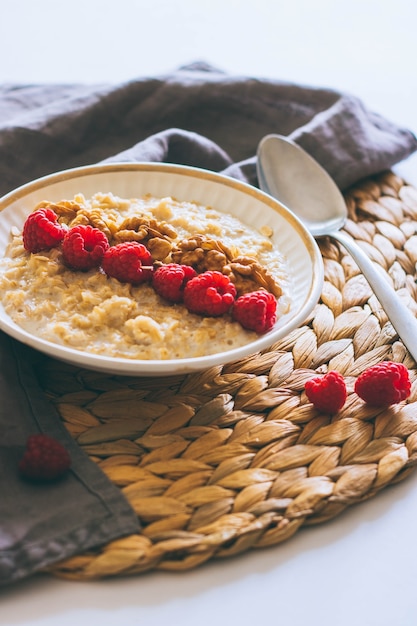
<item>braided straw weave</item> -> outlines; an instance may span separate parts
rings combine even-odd
[[[154,569],[187,570],[216,557],[228,557],[251,549],[271,546],[285,541],[304,525],[321,523],[341,513],[346,508],[371,497],[384,488],[406,477],[417,462],[417,366],[404,348],[363,276],[344,249],[328,239],[320,242],[325,268],[325,282],[321,300],[305,324],[261,354],[198,374],[161,379],[113,377],[48,361],[40,380],[47,394],[53,399],[70,433],[126,496],[143,523],[142,533],[117,540],[94,552],[78,555],[49,569],[50,573],[78,580],[110,576],[131,575]],[[350,217],[345,230],[356,239],[381,269],[413,311],[417,313],[416,263],[417,259],[417,191],[390,172],[356,186],[345,195]],[[407,401],[384,410],[365,405],[353,391],[354,379],[369,366],[386,359],[402,362],[409,368],[412,385],[411,395]],[[303,385],[309,377],[333,369],[345,375],[349,394],[344,408],[334,417],[316,412],[306,398]]]

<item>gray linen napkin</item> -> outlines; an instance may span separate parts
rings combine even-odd
[[[137,79],[121,85],[0,85],[0,194],[37,177],[62,169],[102,161],[162,161],[196,166],[226,173],[256,185],[255,153],[259,140],[269,132],[289,135],[312,154],[330,173],[342,189],[365,177],[389,168],[417,150],[417,138],[407,129],[400,128],[367,109],[357,98],[336,91],[250,77],[230,76],[203,63],[196,63],[164,76]],[[0,415],[0,583],[4,584],[28,575],[45,566],[124,534],[137,531],[136,517],[120,493],[81,451],[61,425],[55,411],[38,388],[26,348],[0,334],[0,391],[2,395]],[[55,436],[72,452],[73,468],[69,477],[58,485],[28,486],[16,477],[16,463],[27,435],[39,430]]]
[[[138,519],[120,490],[116,488],[86,455],[65,430],[55,409],[38,386],[32,367],[33,352],[0,332],[0,396],[2,400],[0,411],[0,585],[18,580],[52,563],[139,530]],[[43,432],[59,440],[69,452],[72,462],[71,471],[59,482],[37,484],[26,482],[20,478],[17,469],[28,435]]]
[[[363,178],[389,168],[407,157],[417,149],[417,139],[409,130],[401,128],[366,108],[356,97],[336,91],[244,76],[230,76],[203,63],[195,63],[165,76],[142,78],[118,85],[0,85],[0,195],[33,178],[58,170],[105,160],[129,160],[164,161],[222,171],[256,185],[255,156],[258,142],[265,134],[274,133],[288,135],[308,151],[324,166],[342,189]]]

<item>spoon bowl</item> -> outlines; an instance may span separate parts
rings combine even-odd
[[[354,240],[341,230],[346,222],[347,208],[342,194],[334,181],[315,159],[302,148],[286,137],[280,135],[272,134],[264,137],[259,144],[257,154],[257,171],[259,184],[261,189],[278,200],[297,215],[314,237],[328,236],[339,241],[350,254],[366,278],[396,331],[413,358],[417,363],[417,320],[405,303],[398,295],[377,266]]]
[[[326,235],[330,232],[342,228],[347,218],[347,211],[343,196],[333,180],[317,161],[295,143],[280,135],[268,135],[261,140],[258,149],[257,170],[260,187],[270,195],[277,198],[300,218],[313,236],[317,237]]]

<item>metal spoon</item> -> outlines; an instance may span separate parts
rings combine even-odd
[[[299,146],[285,137],[273,134],[265,136],[259,144],[257,154],[257,171],[259,184],[262,190],[277,199],[299,217],[314,237],[328,236],[339,241],[350,254],[355,261],[370,285],[396,331],[413,358],[417,363],[417,320],[372,261],[354,240],[344,233],[340,232],[347,218],[347,208],[342,194],[334,181],[318,162]]]

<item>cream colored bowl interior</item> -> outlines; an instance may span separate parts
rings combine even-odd
[[[253,187],[230,178],[200,169],[174,165],[146,163],[123,163],[83,167],[61,172],[39,179],[21,187],[0,199],[1,222],[0,237],[0,257],[4,255],[12,226],[21,229],[28,213],[42,200],[56,201],[71,198],[78,192],[88,197],[99,191],[108,192],[127,198],[137,197],[149,193],[157,197],[171,196],[181,201],[194,201],[234,215],[252,227],[270,226],[273,231],[273,242],[285,257],[292,282],[291,311],[279,319],[273,329],[250,344],[225,352],[198,358],[161,361],[151,361],[114,358],[82,352],[43,340],[23,330],[13,322],[0,305],[0,329],[16,339],[53,357],[75,365],[104,372],[125,375],[154,376],[193,372],[240,359],[267,348],[295,328],[302,324],[319,299],[323,283],[323,263],[317,244],[298,219],[277,201]]]

